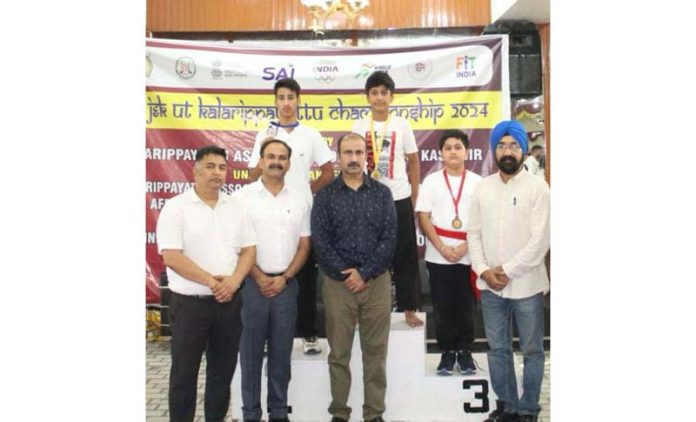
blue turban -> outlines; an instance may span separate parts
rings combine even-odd
[[[490,137],[490,144],[492,149],[495,150],[497,145],[504,136],[509,135],[515,139],[521,147],[524,155],[526,155],[528,150],[528,140],[527,133],[523,126],[520,122],[513,120],[502,121],[495,126],[492,131]]]

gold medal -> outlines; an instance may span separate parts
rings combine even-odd
[[[458,216],[452,221],[452,227],[456,229],[460,229],[462,227],[462,223]]]
[[[381,175],[379,171],[380,170],[374,169],[372,173],[372,177],[375,179],[379,179],[381,176]]]

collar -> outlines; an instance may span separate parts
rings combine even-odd
[[[300,122],[298,120],[291,124],[286,125],[282,125],[279,121],[271,121],[270,124],[276,127],[283,128],[295,128],[299,126],[300,124]]]
[[[363,172],[363,182],[361,186],[357,189],[361,189],[363,186],[367,188],[371,188],[373,183],[375,183],[374,181]],[[345,182],[341,176],[342,171],[336,178],[336,183],[338,184],[338,188],[341,189],[345,188],[353,190],[345,184]]]
[[[205,204],[204,202],[198,195],[195,191],[195,185],[185,192],[184,195],[188,195],[188,201],[194,203],[200,203]],[[221,190],[218,196],[218,205],[226,202],[230,199],[229,195],[228,195]]]
[[[261,179],[261,175],[257,181],[256,181],[250,184],[250,189],[255,192],[257,193],[261,193],[263,192],[271,194],[266,188]],[[285,181],[283,187],[279,193],[283,193],[288,191],[289,187],[287,181]]]
[[[524,176],[524,173],[529,173],[522,168],[521,168],[516,175],[515,175],[508,180],[507,184],[509,184],[509,183],[517,180]],[[505,185],[506,184],[502,179],[501,174],[500,176],[501,171],[499,169],[497,175],[497,179],[500,183]]]

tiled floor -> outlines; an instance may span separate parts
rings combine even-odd
[[[168,404],[167,400],[170,363],[169,341],[161,341],[147,342],[147,356],[146,361],[147,365],[146,404],[146,420],[150,422],[168,422]],[[539,421],[550,422],[550,358],[547,351],[546,357],[544,381],[542,387],[540,403],[542,407]],[[203,382],[205,378],[205,359],[203,359],[199,375],[198,387],[199,391],[195,422],[203,422]],[[227,421],[232,421],[230,416]],[[293,422],[302,422],[296,420]]]

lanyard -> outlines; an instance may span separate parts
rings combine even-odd
[[[373,177],[377,179],[381,176],[378,170],[377,170],[383,145],[383,141],[386,136],[391,116],[391,113],[387,113],[389,114],[385,123],[384,130],[378,146],[376,132],[374,128],[374,121],[373,116],[374,115],[370,114],[370,131],[372,138],[372,146],[374,166]],[[391,148],[394,148],[393,144]]]
[[[461,228],[462,224],[458,214],[458,205],[460,201],[462,193],[466,175],[466,169],[463,170],[457,196],[455,199],[446,169],[443,169],[443,173],[446,184],[454,205],[455,213],[455,217],[452,222],[452,227],[456,229]]]

